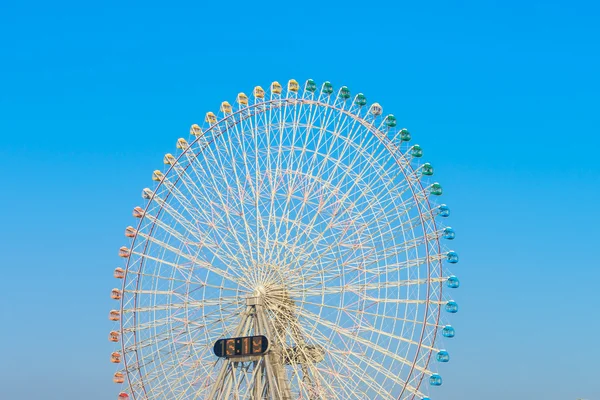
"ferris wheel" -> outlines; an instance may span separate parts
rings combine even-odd
[[[207,112],[203,125],[192,124],[189,137],[176,140],[177,153],[164,155],[164,168],[153,172],[154,187],[142,190],[144,205],[133,208],[136,224],[124,230],[131,243],[118,251],[125,263],[113,272],[122,284],[110,294],[118,303],[108,316],[116,324],[108,339],[120,345],[110,356],[118,369],[112,380],[122,386],[118,399],[428,399],[429,387],[443,384],[435,363],[449,362],[449,354],[440,344],[441,337],[452,338],[456,330],[443,322],[445,313],[457,313],[458,305],[447,293],[460,285],[457,277],[447,273],[447,266],[458,262],[457,252],[446,249],[445,242],[454,239],[455,231],[443,223],[450,209],[437,201],[443,187],[432,179],[433,165],[422,161],[423,149],[411,141],[409,130],[397,128],[397,119],[375,102],[369,106],[363,93],[353,96],[345,85],[337,90],[327,81],[320,88],[310,79],[302,87],[293,79],[284,87],[273,81],[268,92],[257,86],[250,97],[240,92],[234,105],[223,101],[219,113]]]

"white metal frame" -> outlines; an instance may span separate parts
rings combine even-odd
[[[421,162],[410,155],[410,144],[399,141],[395,129],[386,128],[385,118],[333,95],[286,92],[274,94],[221,116],[214,125],[206,125],[165,170],[163,179],[145,196],[149,198],[133,239],[122,288],[120,334],[128,392],[133,399],[260,398],[342,398],[421,399],[421,382],[431,374],[430,357],[439,350],[436,341],[444,299],[442,288],[446,278],[443,262],[446,255],[440,242],[443,226],[436,217],[436,205],[429,194],[429,184],[420,173]],[[211,347],[218,338],[244,335],[250,332],[264,332],[275,345],[263,359],[244,362],[215,360]],[[284,350],[295,346],[303,351],[313,345],[325,349],[324,361],[283,365]]]

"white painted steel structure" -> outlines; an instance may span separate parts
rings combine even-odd
[[[208,113],[204,126],[192,126],[190,140],[177,140],[178,153],[164,156],[165,169],[154,173],[155,187],[142,192],[146,205],[133,211],[139,223],[125,232],[132,242],[119,253],[127,262],[114,276],[122,280],[122,287],[112,294],[120,303],[110,317],[118,323],[110,338],[120,343],[117,377],[124,381],[120,398],[145,399],[423,399],[430,383],[435,358],[445,363],[447,353],[439,350],[439,336],[455,336],[439,322],[442,310],[457,311],[445,298],[446,287],[458,287],[448,280],[445,263],[458,261],[455,253],[444,250],[442,240],[455,238],[452,230],[440,224],[447,211],[434,202],[442,187],[431,181],[432,167],[420,161],[421,150],[411,142],[407,130],[396,129],[395,117],[383,115],[379,104],[367,106],[363,95],[351,97],[345,87],[334,93],[327,82],[318,90],[311,80],[298,89],[291,80],[286,91],[275,83],[267,93],[255,88],[253,96],[239,96],[235,105],[224,102],[218,114]],[[241,359],[217,359],[212,347],[219,338],[265,334],[271,344],[266,356]]]

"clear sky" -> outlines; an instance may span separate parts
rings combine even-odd
[[[0,7],[0,242],[1,246],[0,313],[0,399],[72,399],[98,400],[116,397],[108,335],[112,270],[120,264],[116,249],[127,242],[122,230],[132,222],[131,209],[141,202],[141,188],[151,185],[151,171],[162,167],[162,154],[174,151],[177,138],[187,136],[190,125],[238,93],[275,80],[328,80],[363,93],[397,116],[400,125],[408,127],[436,169],[436,176],[445,187],[444,201],[451,206],[461,262],[452,269],[463,282],[456,297],[462,308],[452,320],[458,335],[447,345],[453,360],[441,370],[445,383],[431,398],[445,400],[558,399],[600,399],[599,301],[600,147],[600,7],[594,1],[431,1],[295,2],[167,2],[169,7],[151,2],[20,2],[4,1]]]

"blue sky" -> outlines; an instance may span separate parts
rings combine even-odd
[[[444,201],[451,206],[461,261],[453,270],[463,282],[457,297],[462,309],[452,320],[458,335],[447,345],[453,360],[441,370],[445,384],[431,393],[433,398],[449,400],[500,399],[600,399],[597,336],[600,329],[598,290],[599,173],[600,7],[592,1],[482,1],[436,2],[209,2],[136,3],[104,2],[4,2],[0,7],[0,167],[3,172],[0,207],[3,278],[0,282],[1,328],[0,398],[101,400],[116,395],[109,355],[107,311],[111,308],[112,271],[119,263],[117,248],[126,243],[122,230],[132,222],[131,209],[141,202],[140,189],[151,185],[151,171],[161,167],[163,154],[174,150],[177,138],[186,136],[190,125],[238,93],[275,80],[328,80],[363,93],[397,116],[400,125],[408,127],[436,169],[436,176],[445,187]]]

